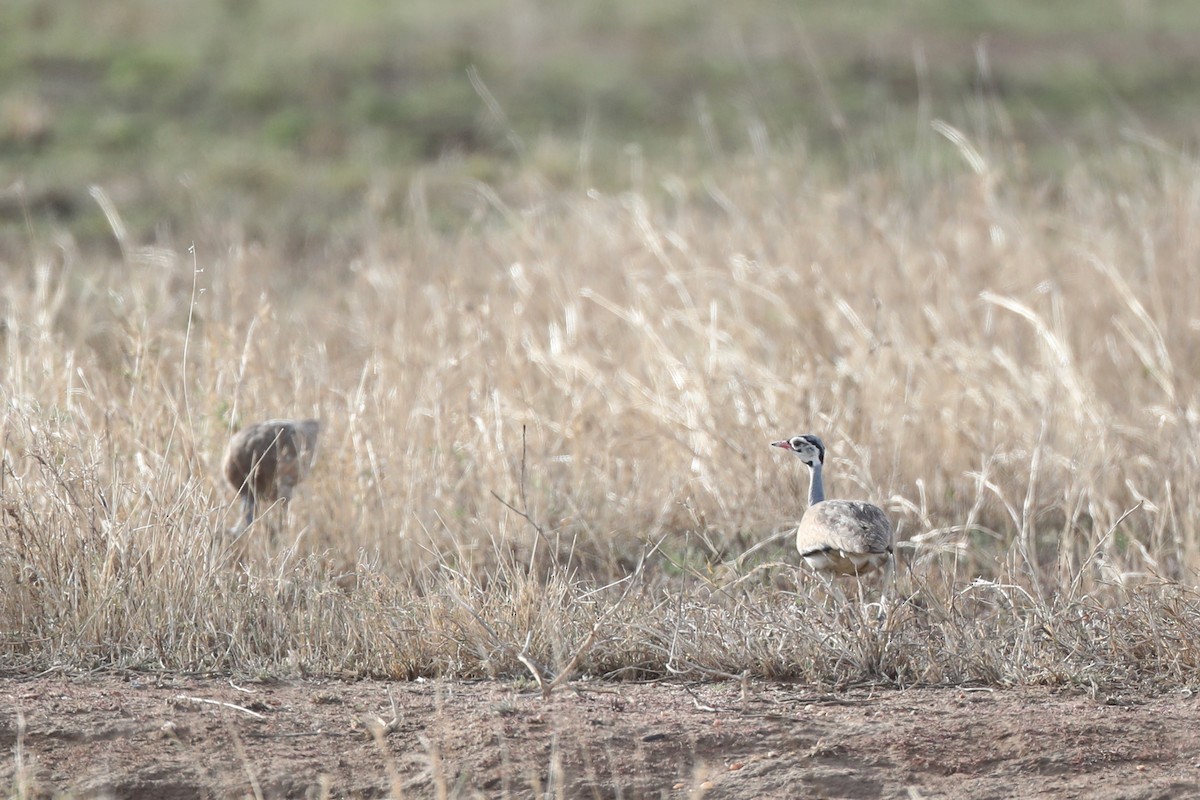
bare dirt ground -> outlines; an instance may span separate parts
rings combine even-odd
[[[559,690],[547,701],[533,688],[503,683],[268,682],[239,684],[216,679],[50,676],[0,680],[0,786],[10,796],[155,798],[232,797],[585,797],[790,797],[1153,798],[1200,797],[1200,701],[1179,695],[1142,700],[1035,689],[860,691],[832,694],[782,685],[590,684]]]

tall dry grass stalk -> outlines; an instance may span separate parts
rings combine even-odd
[[[622,194],[548,188],[531,172],[502,190],[465,183],[450,198],[472,221],[445,233],[427,182],[413,183],[410,220],[366,219],[363,257],[349,263],[283,263],[280,250],[214,230],[190,252],[121,241],[121,256],[87,253],[31,235],[27,262],[4,264],[0,652],[6,669],[121,667],[278,673],[526,675],[552,688],[576,674],[726,676],[893,682],[1194,682],[1200,654],[1196,381],[1200,371],[1200,171],[1194,163],[1120,149],[1104,174],[1082,169],[1053,184],[987,158],[946,125],[941,131],[967,157],[964,168],[865,169],[845,180],[824,179],[800,155],[762,154],[693,176],[654,172]],[[806,430],[830,444],[832,495],[870,498],[889,509],[900,530],[901,583],[912,599],[881,626],[786,568],[753,570],[767,561],[796,561],[783,531],[802,512],[804,475],[767,443]],[[225,533],[237,512],[217,464],[230,431],[248,421],[281,415],[322,417],[320,459],[294,499],[288,537],[232,558]],[[104,205],[116,231],[120,209]]]

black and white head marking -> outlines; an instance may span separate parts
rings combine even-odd
[[[792,436],[791,438],[772,443],[776,446],[789,450],[798,456],[805,463],[811,467],[823,464],[825,453],[825,447],[823,443],[817,436],[809,434]]]

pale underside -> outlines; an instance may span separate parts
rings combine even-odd
[[[819,571],[837,575],[863,575],[885,567],[892,555],[893,535],[891,524],[882,510],[872,504],[856,501],[830,500],[815,504],[806,511],[796,531],[797,549],[810,567]]]

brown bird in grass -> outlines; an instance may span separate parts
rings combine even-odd
[[[247,528],[254,520],[258,505],[282,500],[286,504],[290,499],[294,488],[309,470],[315,454],[320,427],[319,419],[302,420],[274,419],[248,426],[237,432],[231,439],[224,460],[224,474],[242,499],[245,511],[244,524]]]
[[[818,572],[831,576],[851,575],[862,576],[883,568],[891,569],[893,565],[893,528],[883,510],[867,502],[825,499],[822,473],[826,447],[818,437],[806,434],[771,443],[797,455],[811,470],[809,505],[796,530],[796,543],[800,554],[807,564]]]

